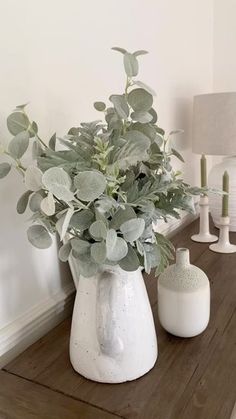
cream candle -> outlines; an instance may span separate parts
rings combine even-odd
[[[228,211],[229,197],[228,192],[229,194],[229,175],[227,171],[225,171],[223,175],[223,191],[227,193],[228,194],[224,194],[222,198],[222,217],[227,217],[228,215]]]
[[[204,154],[202,154],[200,162],[201,174],[201,187],[206,187],[207,185],[207,162],[206,158]]]

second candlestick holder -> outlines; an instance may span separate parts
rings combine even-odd
[[[214,242],[218,240],[218,237],[209,233],[209,203],[208,196],[206,195],[202,195],[201,194],[199,203],[200,211],[200,229],[199,234],[196,234],[191,237],[192,240],[198,242],[209,243]]]
[[[236,253],[236,245],[231,244],[229,240],[229,226],[230,220],[228,216],[222,216],[221,218],[220,216],[219,231],[220,229],[219,237],[219,241],[209,246],[210,250],[211,250],[218,253]]]

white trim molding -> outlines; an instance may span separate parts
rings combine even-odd
[[[36,341],[71,314],[74,301],[74,293],[75,289],[72,280],[59,291],[31,308],[25,313],[4,327],[0,331],[0,368],[4,367],[9,362]]]
[[[155,231],[160,233],[169,238],[170,238],[180,230],[181,230],[186,226],[196,219],[199,215],[199,204],[197,201],[195,204],[195,214],[190,214],[184,211],[183,210],[180,214],[180,218],[179,219],[173,218],[169,219],[167,223],[161,220],[161,221],[155,224],[154,229]]]

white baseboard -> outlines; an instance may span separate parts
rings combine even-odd
[[[47,299],[32,307],[28,311],[0,330],[0,368],[3,367],[28,347],[44,335],[50,330],[58,324],[71,313],[74,299],[74,285],[72,281],[68,282],[61,290]]]
[[[195,204],[195,214],[190,214],[183,211],[181,213],[181,218],[179,219],[174,219],[176,218],[169,219],[167,223],[163,221],[161,221],[154,226],[155,231],[160,233],[169,238],[170,238],[176,233],[197,218],[198,218],[199,214],[199,206],[197,201]]]

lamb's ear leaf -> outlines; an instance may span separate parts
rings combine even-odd
[[[27,149],[29,145],[29,132],[27,131],[22,131],[18,133],[14,137],[9,144],[8,149],[10,155],[17,159],[19,159],[23,156]]]
[[[40,249],[45,249],[51,246],[52,242],[52,239],[45,227],[41,225],[33,225],[28,228],[27,232],[28,240],[29,240],[31,244]]]
[[[184,159],[180,153],[176,150],[172,148],[171,149],[171,153],[176,157],[182,162],[184,162]]]
[[[9,173],[11,169],[11,165],[9,163],[5,162],[4,162],[0,164],[0,179],[5,177]]]
[[[17,203],[17,210],[18,214],[23,214],[25,211],[27,207],[30,195],[32,194],[32,191],[26,191],[19,199]]]
[[[139,67],[138,65],[138,61],[136,57],[132,54],[127,52],[124,55],[124,65],[125,71],[128,77],[132,77],[137,76]]]
[[[50,139],[49,142],[49,148],[54,151],[55,151],[56,141],[56,133],[54,133]]]
[[[70,223],[71,218],[74,212],[74,209],[72,208],[68,208],[68,209],[63,215],[57,222],[56,224],[56,228],[60,236],[60,240],[62,241],[66,234]]]
[[[112,47],[111,49],[119,52],[123,54],[125,54],[127,51],[125,49],[118,47]]]
[[[123,270],[128,271],[135,271],[139,268],[140,264],[139,259],[135,251],[131,245],[129,243],[128,246],[128,252],[126,256],[122,259],[119,261],[119,265]]]
[[[144,50],[138,50],[136,51],[132,54],[136,57],[142,55],[148,54],[148,51]]]

